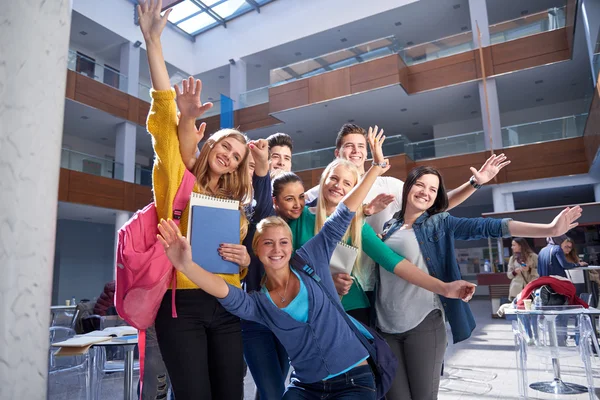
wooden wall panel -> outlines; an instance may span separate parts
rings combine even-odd
[[[140,110],[139,103],[141,100],[132,96],[128,96],[128,114],[127,119],[130,121],[139,121],[139,112]]]
[[[269,113],[273,113],[302,106],[309,104],[309,98],[308,79],[301,80],[274,87],[269,89]]]
[[[568,48],[565,28],[541,33],[510,41],[491,46],[492,50],[492,55],[495,65],[500,65],[524,59],[564,50],[568,50]]]
[[[451,190],[463,184],[470,178],[472,174],[469,169],[472,166],[477,167],[481,166],[487,158],[486,152],[477,153],[454,156],[432,159],[414,161],[414,167],[421,166],[431,166],[437,168],[442,174],[444,181],[447,190]]]
[[[76,79],[77,73],[73,71],[69,70],[67,70],[66,92],[66,98],[73,100],[75,99],[76,83]]]
[[[69,185],[69,170],[62,168],[60,168],[59,182],[58,201],[68,201]]]
[[[577,9],[577,0],[567,0],[566,5],[565,23],[566,35],[567,44],[570,51],[572,51],[574,40],[574,31],[576,19]]]
[[[517,60],[512,62],[494,66],[494,74],[501,74],[539,66],[552,63],[569,60],[571,56],[571,52],[567,49],[560,51]]]
[[[146,126],[146,123],[147,119],[150,109],[150,103],[145,102],[140,100],[138,103],[138,117],[137,121],[132,121],[134,122],[141,126]]]
[[[220,114],[218,114],[206,118],[204,119],[198,120],[197,119],[196,124],[198,128],[202,122],[206,122],[205,134],[205,138],[213,134],[219,130],[220,130]]]
[[[400,83],[399,72],[396,72],[396,74],[368,81],[351,86],[351,93],[354,94],[367,91],[376,89],[381,88],[392,85],[396,85]]]
[[[152,191],[151,187],[134,184],[135,192],[134,194],[135,196],[133,205],[135,210],[141,209],[152,202],[154,200]]]
[[[470,60],[454,64],[447,65],[434,70],[430,70],[417,73],[412,73],[412,67],[409,67],[408,84],[408,92],[411,94],[423,91],[435,89],[447,86],[474,80],[477,78],[477,74],[474,60]]]
[[[128,99],[129,95],[114,88],[83,75],[77,73],[76,82],[76,100],[103,110],[115,115],[115,110],[119,110],[118,116],[122,116],[123,118],[127,118],[129,103]],[[87,99],[85,102],[77,99],[78,97]],[[89,104],[90,100],[94,104]]]
[[[576,174],[587,173],[589,170],[589,165],[585,157],[584,141],[582,137],[526,145],[502,149],[512,163],[506,167],[506,178],[508,182],[520,181]]]
[[[491,47],[486,47],[482,49],[484,63],[484,67],[487,78],[488,77],[495,74]],[[476,49],[474,52],[475,59],[474,59],[476,70],[476,78],[482,78],[483,76],[481,68],[480,53],[479,49]]]
[[[278,124],[282,122],[276,118],[269,115],[269,102],[241,109],[235,111],[234,118],[234,126],[238,127],[242,132]]]
[[[136,209],[135,204],[135,186],[138,186],[137,185],[127,182],[123,182],[123,208],[127,210]]]
[[[308,79],[309,95],[309,103],[315,103],[349,95],[351,94],[350,83],[350,68],[344,68],[342,69],[333,71],[312,77]]]
[[[593,97],[588,118],[586,124],[584,132],[584,142],[586,158],[589,165],[593,165],[592,164],[600,147],[600,86],[597,86]]]
[[[350,77],[351,93],[356,93],[399,83],[400,59],[398,55],[394,54],[368,62],[362,63],[349,67]]]

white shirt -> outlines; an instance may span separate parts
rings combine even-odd
[[[378,234],[382,233],[384,224],[391,219],[396,212],[400,211],[402,204],[402,194],[404,182],[396,178],[378,176],[363,203],[367,204],[380,194],[389,194],[394,196],[394,201],[383,210],[377,214],[367,217],[366,221],[373,229]],[[363,252],[361,257],[363,276],[360,283],[365,291],[373,291],[375,283],[375,276],[374,269],[376,263]],[[319,191],[318,185],[305,192],[306,201],[309,203],[318,197]]]
[[[443,310],[438,295],[408,282],[380,267],[380,284],[376,300],[377,318],[377,325],[383,332],[396,334],[406,332],[418,326],[432,310],[437,309]],[[386,240],[386,244],[397,253],[402,255],[424,272],[429,273],[413,229],[398,230]]]

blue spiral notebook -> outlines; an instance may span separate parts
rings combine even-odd
[[[193,261],[209,272],[223,274],[232,274],[239,273],[239,265],[222,259],[218,252],[220,244],[225,243],[240,244],[240,214],[238,201],[213,197],[196,193],[192,193],[190,201],[190,215],[188,221],[188,238],[191,244]]]

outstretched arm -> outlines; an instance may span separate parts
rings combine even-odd
[[[177,96],[176,101],[180,114],[178,128],[179,147],[182,158],[188,170],[192,169],[196,161],[196,153],[198,149],[198,144],[203,138],[206,127],[206,123],[202,122],[197,129],[195,121],[214,105],[210,102],[203,104],[201,100],[202,82],[191,77],[187,79],[183,81],[181,90],[176,84],[175,89]]]
[[[510,163],[507,158],[503,153],[498,156],[494,154],[486,160],[482,167],[478,170],[472,167],[470,169],[473,175],[473,179],[476,184],[482,185],[488,182],[496,176],[501,169]],[[470,180],[459,187],[449,192],[448,191],[449,210],[459,205],[472,195],[477,190],[471,185]]]
[[[160,37],[168,20],[171,9],[167,10],[163,16],[160,15],[162,4],[162,0],[138,0],[139,4],[137,7],[139,18],[139,24],[145,41],[151,78],[152,85],[155,90],[170,90],[171,87],[168,73],[164,59]]]
[[[529,223],[509,220],[508,227],[511,235],[517,237],[529,237],[533,238],[538,237],[554,237],[562,235],[578,225],[575,221],[580,218],[582,211],[581,206],[571,207],[567,207],[558,214],[551,223],[547,224]]]

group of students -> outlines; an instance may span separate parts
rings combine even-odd
[[[210,136],[197,152],[206,124],[196,127],[196,121],[212,104],[200,101],[201,82],[190,78],[172,90],[163,56],[160,38],[170,11],[161,16],[161,0],[147,0],[138,6],[139,22],[146,44],[153,90],[147,125],[154,146],[153,188],[161,241],[177,273],[177,318],[172,318],[170,289],[165,295],[155,322],[156,337],[176,399],[241,399],[243,395],[244,359],[252,375],[259,399],[376,399],[376,386],[367,351],[334,304],[340,301],[353,323],[366,337],[373,338],[363,325],[374,325],[385,339],[400,362],[387,399],[436,399],[446,342],[445,319],[449,322],[455,342],[467,339],[476,325],[467,303],[476,286],[462,280],[454,252],[454,240],[517,236],[534,237],[558,236],[572,228],[582,211],[579,207],[564,209],[550,224],[532,224],[510,220],[454,218],[445,211],[461,203],[509,163],[503,155],[490,157],[480,169],[471,168],[472,179],[447,194],[441,174],[432,167],[418,167],[409,172],[406,182],[382,175],[391,167],[381,148],[386,138],[378,127],[366,131],[356,125],[344,124],[336,139],[335,160],[325,168],[318,186],[307,191],[299,177],[291,172],[292,143],[288,135],[278,134],[252,142],[236,129],[223,129]],[[173,222],[172,201],[187,168],[197,177],[194,192],[236,200],[240,205],[240,243],[222,244],[218,254],[240,266],[239,274],[211,274],[192,261],[190,245],[185,238],[189,209],[182,212],[179,227]],[[352,245],[362,251],[349,274],[330,274],[330,257],[340,241]],[[322,285],[290,264],[295,253],[321,277]],[[374,158],[365,172],[368,145]],[[291,364],[291,383],[284,387]]]

